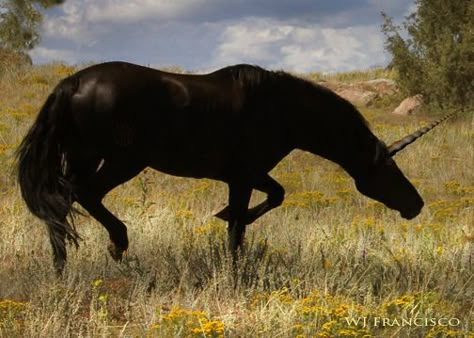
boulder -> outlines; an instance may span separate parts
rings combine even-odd
[[[362,106],[370,105],[375,99],[394,94],[399,90],[396,84],[393,80],[381,78],[383,79],[378,79],[366,81],[361,81],[352,83],[348,83],[332,81],[319,82],[319,84],[332,90],[355,105]]]
[[[379,78],[381,79],[377,79],[366,81],[364,82],[366,86],[371,87],[375,90],[376,90],[380,97],[381,96],[391,95],[395,94],[398,90],[398,88],[395,81],[389,79]]]
[[[423,102],[422,97],[422,95],[416,95],[407,98],[402,101],[399,105],[392,113],[398,115],[411,115],[413,114],[419,109]]]
[[[378,94],[375,92],[354,87],[349,87],[335,92],[338,93],[337,94],[349,101],[355,105],[363,105],[365,106],[371,103],[374,99],[378,97]]]

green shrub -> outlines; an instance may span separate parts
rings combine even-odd
[[[384,21],[382,30],[386,37],[385,46],[392,56],[391,64],[398,72],[398,81],[402,90],[408,95],[422,94],[425,102],[439,105],[441,107],[454,106],[466,109],[472,108],[473,103],[474,71],[474,37],[473,33],[474,2],[466,0],[415,0],[417,8],[415,12],[406,17],[402,27],[395,25],[390,17],[383,13]]]

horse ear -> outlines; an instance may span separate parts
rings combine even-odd
[[[374,164],[378,164],[382,162],[388,157],[388,153],[387,148],[384,142],[380,141],[377,141],[375,145],[375,151],[374,160]]]
[[[360,152],[366,154],[367,160],[372,162],[372,164],[377,165],[383,162],[388,156],[387,148],[384,142],[379,140],[375,136],[367,138],[364,132],[356,128],[355,133],[356,137],[355,138],[355,143]]]
[[[188,90],[185,85],[181,82],[175,79],[171,78],[163,78],[163,82],[167,89],[171,99],[172,103],[179,108],[183,108],[190,104],[190,95]]]

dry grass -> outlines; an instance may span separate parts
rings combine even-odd
[[[225,245],[227,225],[211,216],[225,204],[226,189],[223,184],[206,180],[181,179],[149,171],[113,191],[107,198],[106,205],[128,224],[131,245],[123,264],[113,262],[106,252],[107,236],[103,228],[91,218],[79,217],[77,223],[84,240],[79,250],[71,248],[67,270],[63,279],[56,279],[52,269],[50,249],[45,227],[27,212],[11,174],[13,150],[21,139],[43,101],[57,80],[73,71],[70,67],[57,64],[32,68],[26,73],[11,72],[0,79],[0,164],[3,169],[0,181],[0,337],[88,337],[105,336],[138,337],[144,336],[179,337],[296,337],[461,337],[474,335],[474,137],[472,116],[445,123],[397,156],[397,162],[425,198],[426,207],[414,221],[403,221],[398,214],[356,193],[349,177],[332,163],[301,152],[293,152],[272,173],[287,189],[287,198],[284,205],[258,220],[247,231],[247,252],[238,265],[238,273],[233,272]],[[407,118],[386,116],[378,110],[364,111],[377,135],[390,142],[428,122],[429,117]],[[380,316],[395,320],[422,318],[458,318],[459,326],[432,325],[374,326]],[[368,317],[369,326],[349,325],[348,318]]]
[[[381,67],[376,67],[366,70],[360,70],[344,72],[326,73],[318,72],[314,72],[304,75],[307,77],[315,81],[331,81],[351,83],[353,82],[366,81],[378,79],[391,79],[395,80],[397,77],[397,72],[393,69],[388,69]]]

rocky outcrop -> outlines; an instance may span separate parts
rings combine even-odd
[[[413,114],[419,109],[423,102],[422,97],[421,95],[416,95],[407,98],[402,101],[399,105],[392,113],[398,115],[411,115]]]
[[[324,82],[319,82],[319,84],[332,90],[355,105],[362,106],[370,105],[374,100],[382,97],[395,94],[398,90],[396,83],[392,80],[388,79],[374,79],[376,80],[363,81],[351,83],[337,82],[330,81]]]
[[[398,88],[395,81],[389,79],[385,79],[381,78],[383,79],[376,79],[363,82],[363,84],[364,84],[370,88],[377,91],[377,93],[381,96],[393,95],[397,93],[398,92]]]
[[[355,105],[362,105],[366,106],[370,104],[372,101],[378,97],[378,93],[377,93],[373,91],[366,90],[359,88],[348,88],[337,91],[338,94]]]

